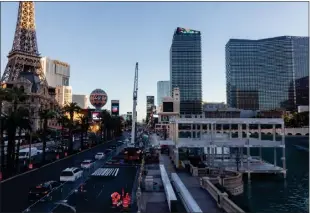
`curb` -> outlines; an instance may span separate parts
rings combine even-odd
[[[68,159],[72,157],[80,154],[90,150],[106,143],[109,143],[115,140],[111,140],[109,141],[108,141],[104,143],[99,144],[91,148],[92,149],[87,149],[72,155],[57,160],[47,164],[38,168],[36,168],[32,170],[27,171],[16,175],[1,181],[0,180],[0,184],[4,183],[17,177],[33,172],[40,169],[48,166],[55,163],[59,162],[63,160]]]

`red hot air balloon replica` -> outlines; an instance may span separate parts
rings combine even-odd
[[[101,89],[95,89],[95,90],[91,92],[90,97],[90,103],[98,110],[99,110],[107,103],[108,99],[108,97],[105,91]]]

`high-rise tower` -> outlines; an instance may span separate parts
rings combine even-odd
[[[170,51],[170,89],[172,94],[174,88],[178,87],[180,91],[180,114],[202,114],[202,79],[201,56],[201,35],[200,31],[178,27],[174,32],[173,39]]]
[[[55,88],[49,88],[39,60],[41,59],[38,49],[35,26],[35,15],[34,2],[20,2],[19,5],[18,15],[14,39],[12,49],[8,55],[8,62],[2,77],[1,80],[1,84],[6,84],[7,87],[15,87],[22,88],[29,97],[29,99],[25,102],[19,104],[26,105],[26,108],[29,109],[31,117],[34,118],[33,127],[34,130],[38,129],[40,124],[39,119],[39,111],[56,107],[55,92]],[[10,103],[6,103],[4,109],[10,111],[12,108]]]
[[[257,40],[239,39],[230,39],[226,46],[226,84],[227,104],[231,107],[253,110],[294,110],[298,106],[308,102],[309,91],[307,95],[309,85],[309,60],[309,37],[282,36]]]

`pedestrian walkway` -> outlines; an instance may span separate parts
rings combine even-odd
[[[160,156],[160,164],[163,164],[164,165],[168,175],[170,178],[171,173],[176,173],[176,171],[173,164],[172,163],[169,157],[169,156],[162,154]]]
[[[192,177],[189,173],[185,172],[178,172],[176,171],[174,166],[170,159],[167,155],[160,155],[160,164],[163,164],[165,167],[169,177],[170,177],[171,173],[177,173],[179,177],[188,190],[203,212],[218,213],[222,213],[224,212],[220,209],[219,209],[216,203],[209,193],[205,190],[200,187],[199,177]]]
[[[208,192],[200,187],[200,184],[199,179],[200,178],[191,176],[189,173],[182,172],[178,172],[177,174],[184,184],[188,190],[203,212],[222,213],[224,212],[219,208],[214,200]]]

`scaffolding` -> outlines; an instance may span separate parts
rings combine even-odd
[[[176,167],[179,167],[179,148],[185,147],[190,148],[192,147],[203,148],[206,159],[205,164],[212,167],[224,167],[231,170],[237,170],[243,173],[247,173],[249,180],[252,173],[282,173],[285,179],[286,177],[285,138],[285,134],[281,134],[281,140],[277,140],[276,135],[276,126],[280,125],[283,133],[285,129],[283,119],[271,118],[272,119],[262,118],[201,118],[179,118],[169,122],[172,133],[168,139],[172,140],[175,147],[174,152]],[[262,140],[261,125],[272,125],[272,140]],[[262,148],[273,148],[273,165],[262,159]],[[258,129],[258,138],[250,137],[251,126],[255,125]],[[282,167],[277,165],[277,149],[282,149]],[[251,148],[259,148],[259,156],[251,156]],[[180,138],[178,133],[186,131],[191,135],[187,138]],[[237,125],[238,129],[236,138],[233,137],[233,132],[232,125]],[[179,130],[179,124],[189,126],[186,130]],[[224,149],[235,150],[237,154],[224,152]],[[229,127],[229,129],[224,132],[224,125]],[[218,125],[221,129],[216,129]],[[242,152],[245,148],[246,153]],[[162,140],[158,143],[164,143]],[[235,164],[238,159],[239,163]],[[242,129],[244,125],[246,129]],[[244,136],[243,132],[245,132],[245,138]],[[240,167],[238,166],[240,162]]]

